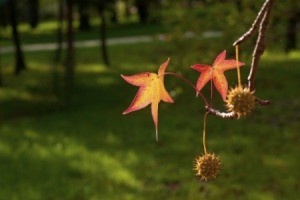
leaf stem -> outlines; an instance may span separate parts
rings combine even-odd
[[[166,72],[160,75],[171,75],[182,80],[188,84],[190,86],[197,92],[199,93],[204,102],[206,107],[211,107],[204,96],[202,94],[196,87],[194,84],[182,76],[178,74],[171,72]]]
[[[271,6],[272,8],[273,0],[266,0],[261,8],[261,9],[257,15],[256,18],[253,23],[249,30],[245,33],[233,43],[233,46],[239,45],[243,43],[245,41],[258,29],[259,25],[261,22],[264,16],[264,15],[268,9],[270,9]]]
[[[206,112],[203,119],[203,146],[204,154],[206,155],[207,154],[206,143],[206,120],[208,112]]]
[[[210,87],[210,102],[212,108],[213,105],[213,81],[212,72],[213,72],[211,69],[211,74]]]
[[[241,77],[240,73],[239,60],[239,46],[237,45],[235,46],[236,60],[237,71],[238,81],[238,86],[241,87]]]

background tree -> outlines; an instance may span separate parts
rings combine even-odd
[[[77,3],[78,8],[79,22],[79,30],[83,31],[87,31],[91,29],[90,18],[90,1],[82,0],[78,0]]]
[[[75,69],[74,60],[74,42],[73,17],[73,1],[71,0],[66,0],[66,12],[67,30],[66,34],[67,40],[67,47],[65,63],[65,102],[69,106],[72,98],[72,92],[74,80],[74,67]]]
[[[7,5],[7,1],[9,0],[0,0],[0,11],[1,15],[0,20],[0,26],[6,28],[8,25],[9,27],[9,14],[8,10],[9,12]]]
[[[285,51],[288,52],[297,48],[297,33],[299,33],[300,27],[299,29],[300,21],[300,2],[296,0],[291,0],[291,2],[289,3],[287,8],[285,12],[286,12],[286,24],[287,22],[286,29],[286,36]]]
[[[32,28],[36,28],[38,24],[39,20],[39,0],[28,0],[28,9],[29,23]]]
[[[101,20],[100,29],[100,38],[101,52],[104,63],[107,66],[109,66],[110,63],[109,60],[107,48],[107,28],[105,12],[107,8],[108,5],[106,1],[104,0],[100,0],[98,1],[97,2],[97,10]]]
[[[2,55],[0,54],[0,87],[4,86],[3,85],[2,74]],[[0,25],[0,32],[2,28]],[[1,44],[0,46],[0,51],[1,53]]]
[[[57,10],[58,10],[57,15],[57,22],[58,26],[56,36],[57,43],[57,47],[55,51],[54,62],[56,63],[60,61],[61,59],[61,55],[63,43],[63,28],[64,10],[64,0],[60,0],[58,1]]]
[[[2,17],[0,19],[0,33],[2,29],[2,28],[6,28],[7,24],[8,25],[7,21],[8,15],[5,3],[8,1],[6,0],[0,0],[0,12],[2,15]],[[1,57],[2,55],[0,54],[0,87],[4,86],[3,85],[2,74],[2,57]],[[1,50],[1,45],[0,47],[0,52]],[[1,40],[1,35],[0,38]]]
[[[139,0],[135,0],[135,5],[137,9],[138,14],[140,23],[144,23],[151,22],[160,21],[161,17],[161,11],[163,7],[163,5],[162,7],[163,1],[157,0],[151,0],[147,1]],[[168,2],[171,3],[179,3],[176,1],[171,1],[173,2]],[[168,4],[167,2],[166,4]]]
[[[18,12],[16,9],[16,1],[14,0],[9,0],[8,2],[10,17],[10,21],[12,29],[12,33],[15,50],[15,73],[16,75],[20,73],[21,71],[26,69],[26,67],[22,50],[21,46],[21,42],[18,29]]]
[[[149,1],[140,0],[136,0],[135,3],[135,4],[137,8],[138,13],[140,22],[142,23],[146,23],[148,21],[149,17]]]
[[[51,70],[52,70],[52,82],[53,92],[58,98],[60,94],[59,91],[59,86],[58,71],[58,67],[57,69],[58,64],[61,60],[62,51],[63,45],[63,30],[64,12],[65,4],[64,0],[59,0],[57,6],[57,22],[58,26],[56,32],[56,46],[57,46],[54,53],[54,57]]]

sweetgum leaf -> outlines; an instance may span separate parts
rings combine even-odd
[[[192,68],[200,72],[201,73],[197,81],[197,85],[196,86],[198,91],[197,94],[198,96],[199,91],[205,86],[208,81],[212,79],[215,86],[217,90],[221,95],[223,100],[225,101],[226,99],[227,94],[228,90],[228,84],[225,76],[224,73],[226,70],[237,68],[237,64],[240,66],[246,65],[244,63],[240,62],[235,62],[237,61],[232,59],[226,60],[225,61],[226,54],[226,50],[225,50],[217,56],[214,62],[213,66],[211,66],[204,64],[196,64],[191,67]]]
[[[158,139],[158,105],[161,100],[165,102],[172,103],[174,102],[165,88],[164,83],[164,74],[167,67],[170,59],[169,58],[166,62],[161,65],[158,71],[158,74],[147,72],[134,75],[130,76],[121,75],[122,78],[130,84],[140,87],[136,95],[131,104],[122,114],[127,114],[134,111],[139,110],[151,104],[151,111],[153,120],[155,125],[156,133],[156,139]]]

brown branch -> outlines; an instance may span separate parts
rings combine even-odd
[[[262,100],[258,98],[256,98],[255,101],[256,103],[262,105],[263,106],[271,104],[271,101],[269,100]]]
[[[259,26],[259,31],[258,36],[254,50],[253,50],[251,67],[248,78],[248,85],[251,91],[254,91],[255,87],[254,86],[254,81],[256,74],[261,55],[262,55],[265,49],[266,44],[265,43],[265,37],[269,22],[270,15],[274,0],[266,0],[249,30],[237,40],[233,43],[233,47],[240,44],[247,40],[255,31]],[[207,106],[206,105],[206,109],[208,114],[212,114],[219,117],[228,119],[233,118],[238,118],[238,116],[233,112],[222,112],[211,107]],[[257,104],[264,105],[269,105],[271,102],[268,100],[263,100],[256,98],[255,101]]]
[[[205,106],[207,107],[205,107],[208,114],[210,114],[226,119],[224,118],[229,119],[237,118],[237,115],[233,112],[222,112],[211,107]]]
[[[269,0],[267,5],[268,5],[263,17],[263,18],[260,24],[258,37],[253,53],[252,57],[253,57],[251,65],[251,69],[248,78],[248,85],[251,91],[252,91],[255,89],[254,82],[260,58],[263,53],[265,49],[266,44],[265,43],[265,36],[269,23],[270,14],[273,3],[273,0]]]
[[[263,18],[266,11],[270,5],[270,1],[274,1],[272,0],[266,0],[258,14],[251,27],[248,31],[237,40],[233,43],[233,46],[239,45],[250,37],[257,29],[259,25]]]
[[[229,119],[238,118],[238,114],[237,116],[234,112],[222,112],[211,107],[207,106],[205,107],[208,114],[211,114],[225,119]],[[256,98],[255,101],[258,104],[264,106],[271,104],[271,101],[269,100],[263,100]]]

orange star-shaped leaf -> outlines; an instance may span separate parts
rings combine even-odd
[[[224,101],[226,100],[227,93],[228,89],[228,84],[226,78],[224,74],[224,71],[231,69],[237,68],[237,64],[238,66],[242,66],[245,64],[232,59],[226,60],[225,61],[226,54],[226,50],[225,50],[220,54],[218,55],[214,62],[212,67],[208,65],[204,64],[197,64],[192,66],[192,68],[200,72],[201,74],[199,78],[198,79],[197,84],[196,86],[198,91],[197,94],[198,96],[199,91],[203,88],[208,81],[212,79],[215,86],[218,91],[221,95]]]
[[[135,86],[139,86],[140,87],[136,95],[131,104],[122,114],[126,114],[134,111],[139,110],[145,107],[151,103],[151,111],[156,131],[156,141],[158,138],[158,105],[161,100],[165,102],[173,103],[174,102],[166,90],[164,86],[164,76],[165,70],[168,65],[170,58],[166,62],[161,65],[158,71],[158,74],[147,72],[134,75],[128,76],[121,75],[122,78],[129,83]]]

